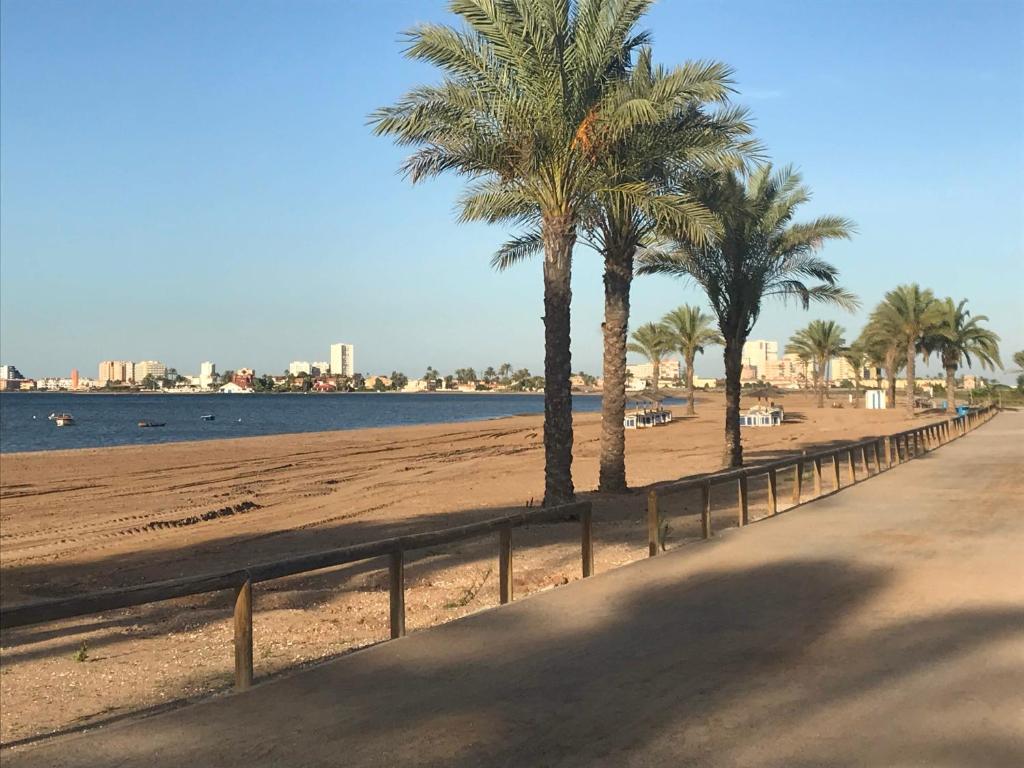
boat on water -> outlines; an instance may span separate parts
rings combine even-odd
[[[51,413],[48,418],[50,420],[55,422],[56,426],[60,427],[74,425],[74,419],[70,413]]]
[[[215,415],[211,414],[201,415],[201,420],[206,421],[214,421],[215,419]]]
[[[138,425],[141,428],[146,428],[163,427],[167,424],[164,422],[140,421],[139,420]]]

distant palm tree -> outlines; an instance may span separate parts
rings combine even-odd
[[[818,396],[818,408],[824,407],[825,389],[827,385],[826,369],[831,359],[841,354],[845,343],[843,338],[844,328],[833,321],[813,320],[804,328],[797,331],[791,338],[785,349],[786,354],[795,354],[812,365],[813,382]]]
[[[690,416],[695,414],[694,362],[697,353],[703,354],[705,346],[714,345],[722,345],[724,341],[719,331],[712,324],[714,320],[713,316],[704,313],[699,306],[683,305],[666,314],[662,320],[662,324],[672,337],[674,348],[682,355],[686,369],[685,378],[688,394],[687,398],[688,402],[687,412]]]
[[[652,388],[656,391],[659,387],[660,373],[660,365],[666,354],[673,349],[673,338],[668,330],[663,326],[653,323],[648,323],[639,327],[632,335],[634,341],[627,344],[627,350],[642,355],[648,359],[652,366],[653,382]]]
[[[864,347],[857,342],[853,343],[841,351],[841,357],[849,364],[853,371],[854,376],[855,394],[855,407],[859,407],[862,387],[861,388],[863,371],[868,362],[868,357]]]
[[[868,324],[874,324],[880,333],[898,338],[904,347],[907,388],[907,416],[914,416],[915,392],[915,367],[917,353],[924,353],[924,339],[935,332],[942,321],[944,312],[942,303],[936,300],[932,292],[915,284],[904,284],[886,293],[883,300],[872,313]]]
[[[947,413],[955,414],[955,374],[962,361],[970,368],[972,364],[972,354],[982,368],[994,369],[1002,366],[998,348],[999,336],[991,330],[981,327],[980,323],[989,321],[986,315],[973,315],[966,309],[967,299],[954,304],[953,298],[938,302],[941,307],[941,319],[932,333],[925,337],[923,344],[926,356],[934,353],[938,356],[945,372]]]
[[[533,0],[526,2],[457,2],[451,6],[465,21],[465,29],[423,23],[410,31],[406,56],[438,66],[446,75],[439,85],[415,88],[393,106],[376,111],[371,117],[375,132],[395,136],[399,143],[418,147],[403,169],[414,182],[450,170],[474,180],[461,201],[461,220],[521,224],[538,221],[543,252],[545,355],[544,383],[545,399],[545,505],[573,500],[570,322],[572,252],[586,207],[607,181],[595,173],[590,128],[598,118],[619,136],[658,119],[646,110],[617,109],[612,94],[628,70],[635,50],[647,43],[648,35],[634,30],[652,0],[591,0],[577,3],[560,0]]]
[[[742,363],[742,349],[760,313],[762,301],[767,297],[795,298],[806,309],[812,301],[835,304],[852,309],[859,305],[854,295],[837,285],[838,269],[815,254],[826,239],[850,238],[854,225],[847,219],[827,215],[807,223],[793,223],[796,209],[810,198],[810,192],[802,183],[800,175],[789,167],[775,171],[767,164],[754,169],[746,179],[735,173],[709,176],[697,198],[718,216],[721,235],[706,244],[695,242],[682,233],[669,230],[665,233],[674,241],[671,248],[649,251],[641,256],[640,274],[666,274],[692,280],[703,288],[716,315],[725,344],[724,355],[726,378],[725,462],[730,466],[743,466],[739,418]]]
[[[1014,353],[1013,358],[1014,363],[1017,367],[1016,372],[1018,373],[1017,380],[1017,387],[1020,392],[1024,392],[1024,351],[1019,351]]]
[[[888,328],[876,319],[868,322],[855,343],[864,349],[868,361],[873,365],[883,370],[887,384],[886,408],[895,408],[896,388],[896,379],[905,364],[905,352],[903,343],[894,329]]]

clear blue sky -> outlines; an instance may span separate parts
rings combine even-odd
[[[197,372],[201,360],[279,372],[293,359],[326,360],[331,341],[355,342],[359,371],[421,374],[428,364],[442,369],[508,363],[542,369],[541,282],[539,262],[496,275],[487,264],[504,231],[454,223],[455,177],[412,187],[396,174],[403,151],[369,133],[365,116],[436,73],[402,59],[400,32],[419,20],[450,18],[442,2],[64,2],[4,0],[0,22],[0,356],[30,376],[64,374],[74,366],[93,376],[99,359],[160,359],[184,372]],[[964,2],[684,2],[660,2],[646,20],[661,62],[717,57],[736,68],[740,101],[753,109],[759,134],[775,162],[798,164],[816,195],[805,214],[838,213],[856,220],[860,235],[825,250],[868,308],[898,282],[917,281],[944,295],[967,298],[1003,337],[1004,359],[1024,344],[1024,4],[1018,0]],[[573,318],[573,367],[599,373],[602,294],[599,259],[583,247],[576,255]],[[696,291],[663,278],[641,278],[633,296],[634,327],[683,302],[702,301]],[[772,306],[763,315],[753,337],[784,339],[814,316],[838,318],[854,337],[865,316]],[[717,349],[698,365],[704,374],[722,373]]]

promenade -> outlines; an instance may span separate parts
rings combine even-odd
[[[4,766],[136,766],[143,768],[206,766],[751,766],[770,768],[874,766],[1021,766],[1024,758],[1024,413],[1004,413],[966,437],[845,491],[762,522],[579,582],[257,686],[251,691],[1,753]]]

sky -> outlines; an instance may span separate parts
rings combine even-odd
[[[488,259],[507,234],[501,227],[457,224],[453,206],[463,182],[454,176],[412,185],[397,172],[408,151],[370,133],[366,116],[418,84],[437,81],[436,70],[403,59],[401,33],[420,21],[455,21],[442,2],[383,0],[245,2],[4,0],[0,5],[0,358],[30,376],[65,375],[74,367],[93,377],[100,359],[161,360],[183,373],[197,373],[201,361],[278,373],[292,360],[325,361],[332,341],[355,343],[357,370],[371,373],[510,364],[540,372],[543,366],[542,283],[539,260],[496,274]],[[822,251],[865,305],[859,312],[768,304],[751,337],[784,340],[813,318],[835,319],[855,338],[869,309],[894,285],[913,281],[970,304],[1001,336],[1004,362],[1024,346],[1024,6],[1020,0],[736,2],[666,0],[657,4],[641,25],[653,33],[656,60],[671,66],[688,59],[719,59],[734,68],[738,103],[752,108],[757,132],[773,162],[798,166],[815,195],[800,218],[829,213],[853,218],[859,234]],[[600,259],[582,245],[574,254],[572,369],[600,373],[603,298]],[[697,288],[665,277],[643,277],[633,284],[632,327],[657,318],[681,303],[704,303]],[[712,348],[696,366],[700,375],[722,375],[721,351]]]

